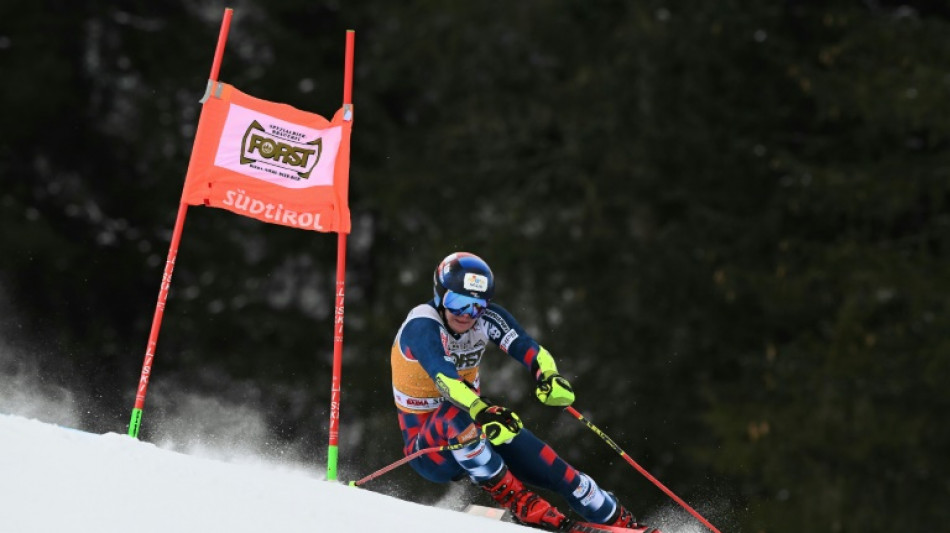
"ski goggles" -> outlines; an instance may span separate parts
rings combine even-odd
[[[471,297],[466,295],[455,293],[451,291],[447,291],[443,298],[443,307],[455,316],[467,315],[473,318],[478,318],[484,311],[487,307],[488,303],[485,299]]]

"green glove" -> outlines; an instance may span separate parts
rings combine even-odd
[[[532,367],[537,383],[535,394],[539,401],[547,406],[564,407],[571,405],[574,401],[575,397],[573,390],[569,382],[559,374],[552,356],[544,347],[540,347],[539,353],[533,362]]]
[[[498,445],[510,442],[522,429],[523,424],[517,414],[510,410],[500,406],[493,405],[480,398],[471,405],[470,415],[481,427],[486,436],[493,445]]]
[[[555,372],[544,372],[538,379],[535,393],[537,398],[544,404],[548,406],[563,407],[571,405],[575,399],[575,395],[569,382],[562,376]]]

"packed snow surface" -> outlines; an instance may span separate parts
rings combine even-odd
[[[394,533],[527,533],[536,530],[436,506],[427,506],[335,482],[326,481],[318,471],[244,457],[236,461],[181,453],[115,433],[99,435],[15,415],[0,414],[0,533],[297,533],[385,532]],[[645,516],[645,522],[668,533],[701,533],[707,530],[686,514],[671,507]],[[447,506],[458,508],[457,501]]]
[[[344,484],[325,481],[295,470],[267,464],[239,464],[181,454],[119,434],[91,434],[17,416],[0,414],[0,533],[123,532],[186,533],[297,533],[384,532],[389,533],[525,533],[530,530],[516,525],[401,500]]]

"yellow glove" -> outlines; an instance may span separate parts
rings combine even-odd
[[[510,442],[522,429],[523,424],[517,414],[510,410],[500,406],[492,405],[483,399],[478,399],[470,410],[470,415],[481,427],[486,436],[493,445],[498,445]]]
[[[552,355],[542,346],[532,366],[535,370],[537,385],[535,394],[539,401],[547,406],[564,407],[571,405],[575,399],[574,392],[568,380],[559,374]]]
[[[569,382],[562,376],[556,373],[546,373],[540,378],[535,392],[537,399],[547,406],[564,407],[571,405],[575,399],[575,395]]]

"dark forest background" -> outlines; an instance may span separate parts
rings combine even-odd
[[[399,458],[401,443],[389,385],[389,345],[407,310],[431,296],[431,271],[443,256],[458,249],[478,253],[493,266],[498,298],[551,351],[578,392],[577,406],[636,460],[725,532],[941,530],[950,518],[950,393],[945,385],[950,374],[950,9],[945,2],[837,1],[374,2],[237,0],[220,78],[251,94],[329,116],[341,105],[344,30],[356,30],[353,135],[342,408],[341,478],[354,479]],[[217,1],[109,2],[0,2],[0,378],[8,392],[29,373],[36,392],[55,394],[42,418],[72,408],[83,430],[125,433],[224,4]],[[220,210],[193,208],[188,213],[143,418],[142,440],[188,435],[212,447],[226,435],[261,439],[259,454],[325,464],[337,236],[268,225]],[[570,416],[534,404],[529,376],[497,350],[487,355],[485,394],[513,408],[567,459],[618,494],[641,519],[672,513],[677,506]],[[417,501],[433,502],[444,491],[404,468],[379,481],[375,489]],[[250,412],[262,420],[258,431],[243,432]],[[474,488],[465,497],[485,503]]]

